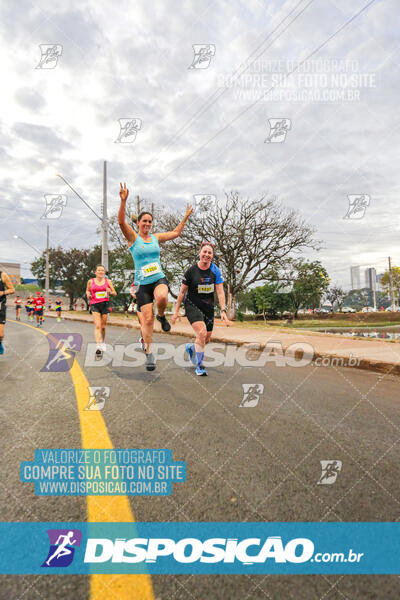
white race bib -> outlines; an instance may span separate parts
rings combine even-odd
[[[107,291],[96,291],[95,294],[96,299],[100,299],[107,298]]]
[[[148,277],[157,273],[161,273],[161,269],[160,266],[158,262],[154,262],[147,265],[143,266],[141,270],[142,272],[142,276],[144,277]]]
[[[214,284],[199,284],[198,287],[198,293],[213,293],[214,291]]]

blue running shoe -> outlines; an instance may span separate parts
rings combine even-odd
[[[185,349],[189,356],[190,360],[191,361],[193,365],[197,366],[197,361],[196,356],[194,350],[193,352],[192,344],[188,343],[185,345]]]
[[[205,368],[200,366],[197,366],[196,369],[196,375],[201,376],[207,376],[207,372]]]
[[[3,354],[4,354],[4,348],[2,342],[0,342],[0,355]]]

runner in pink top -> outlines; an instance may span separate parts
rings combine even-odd
[[[90,301],[90,305],[101,303],[109,301],[109,286],[107,277],[104,277],[104,283],[98,284],[94,278],[90,280],[91,284],[90,285],[90,290],[91,294]]]
[[[96,358],[101,358],[102,354],[106,349],[105,342],[104,344],[107,319],[109,311],[109,295],[116,296],[116,292],[112,283],[105,275],[105,269],[103,265],[97,265],[95,273],[96,277],[89,280],[87,284],[86,293],[88,299],[90,303],[90,311],[92,314],[95,328],[94,333],[97,346],[96,353]]]

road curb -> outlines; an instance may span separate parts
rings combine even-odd
[[[363,358],[357,359],[358,364],[352,365],[336,365],[345,368],[353,368],[385,374],[400,376],[400,365],[384,361],[379,361]],[[236,340],[222,336],[217,334],[212,340],[214,342],[224,343],[228,345],[247,346],[250,350],[251,348],[263,350],[267,344],[262,342],[248,342],[241,340]],[[321,353],[314,350],[313,364],[318,359],[330,358],[328,359],[341,359],[345,361],[349,361],[349,356],[332,353]],[[137,330],[141,330],[139,324],[129,322],[125,323],[113,323],[111,319],[107,322],[107,326],[120,327]],[[168,333],[162,332],[160,324],[157,328],[158,322],[155,322],[154,333],[162,333],[165,335],[178,335],[184,337],[190,336],[192,332],[175,331]],[[69,315],[63,315],[63,320],[69,320],[78,322],[93,323],[91,317],[77,317]],[[56,315],[45,313],[45,317],[56,318]],[[291,344],[285,346],[282,343],[282,349],[284,353]],[[320,368],[328,368],[322,365]]]

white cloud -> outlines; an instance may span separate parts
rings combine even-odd
[[[244,95],[267,90],[273,75],[267,71],[261,88],[254,76],[241,87],[230,88],[179,135],[179,131],[221,86],[221,78],[235,71],[296,4],[295,0],[284,2],[195,2],[175,3],[171,1],[102,3],[76,0],[65,5],[23,2],[2,6],[2,54],[5,58],[5,70],[2,76],[2,115],[0,169],[3,184],[0,199],[3,220],[0,254],[5,259],[29,259],[29,250],[11,241],[14,230],[40,246],[44,224],[40,221],[45,193],[67,193],[70,201],[58,225],[53,225],[53,238],[68,247],[98,243],[96,219],[53,174],[63,173],[98,211],[102,195],[102,160],[108,160],[110,212],[117,210],[119,180],[126,180],[133,193],[152,198],[153,202],[182,207],[195,193],[210,192],[222,195],[224,190],[237,189],[245,196],[256,197],[263,192],[275,194],[283,204],[297,209],[314,227],[327,248],[318,255],[335,279],[348,286],[350,264],[380,264],[389,253],[399,265],[397,210],[399,128],[396,124],[398,92],[397,13],[395,1],[376,2],[313,59],[353,59],[354,75],[365,73],[376,76],[376,83],[360,89],[359,101],[320,102],[267,99],[256,104],[217,137],[205,144],[252,102]],[[267,69],[275,61],[294,61],[310,53],[366,2],[329,1],[322,4],[313,3],[273,44],[273,37],[257,66]],[[369,193],[372,201],[363,221],[343,222],[349,193]],[[289,117],[293,124],[284,144],[265,144],[269,118]],[[142,127],[132,145],[114,143],[119,131],[118,118],[131,117],[142,118]],[[217,51],[207,70],[188,70],[193,57],[192,44],[214,43]],[[40,58],[39,44],[62,44],[62,54],[55,69],[34,69]],[[291,79],[293,91],[316,91],[296,74]],[[185,160],[202,145],[207,145],[190,160]]]

